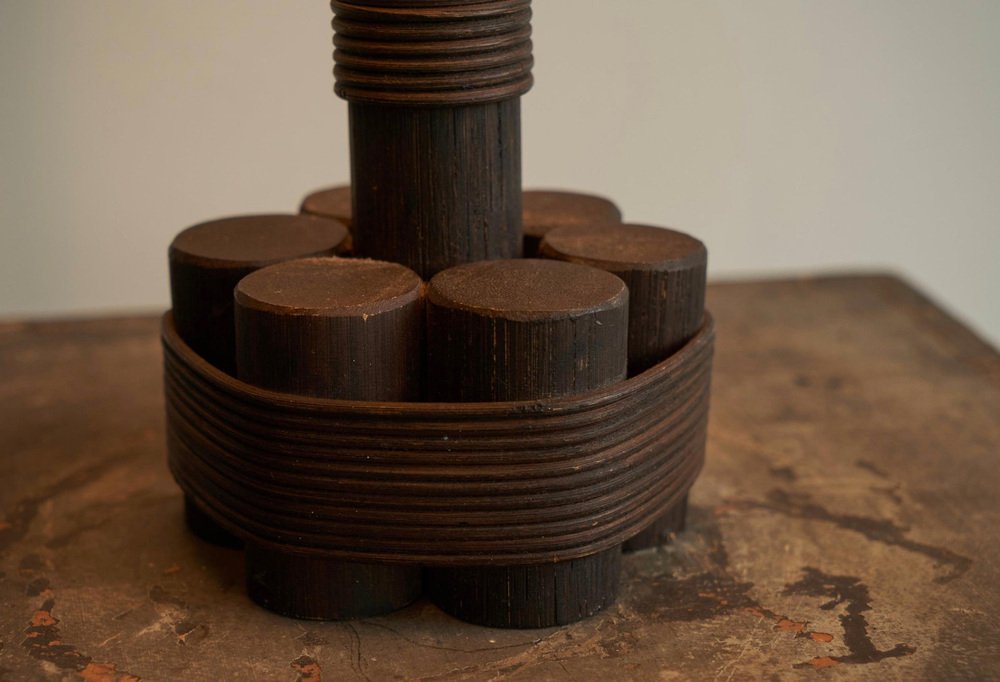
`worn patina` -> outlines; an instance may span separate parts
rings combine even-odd
[[[0,337],[0,680],[407,679],[798,679],[803,675],[841,679],[985,679],[997,676],[1000,543],[997,455],[1000,450],[1000,356],[899,279],[871,276],[728,284],[710,287],[708,305],[718,324],[707,468],[692,492],[688,529],[671,547],[626,555],[621,598],[611,610],[572,626],[530,631],[497,630],[461,624],[423,600],[392,616],[329,624],[289,620],[255,607],[244,594],[242,553],[197,541],[184,527],[180,493],[165,468],[158,317],[1,324]]]

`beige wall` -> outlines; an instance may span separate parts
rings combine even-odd
[[[536,88],[524,100],[525,184],[579,188],[612,196],[632,221],[671,225],[694,233],[708,243],[713,277],[886,267],[906,275],[993,340],[1000,339],[1000,2],[893,0],[809,1],[535,0]],[[174,233],[192,222],[227,214],[294,209],[304,191],[348,179],[345,105],[332,95],[328,3],[253,0],[0,0],[0,314],[46,314],[164,307],[167,303],[166,248]]]

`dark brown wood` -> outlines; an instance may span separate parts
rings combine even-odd
[[[348,232],[341,222],[309,216],[276,214],[229,217],[202,223],[184,230],[175,237],[169,249],[170,280],[172,307],[179,335],[199,354],[221,370],[234,375],[235,343],[233,309],[233,294],[236,284],[245,276],[262,267],[296,258],[332,255],[342,252]]]
[[[351,187],[347,185],[338,185],[314,191],[302,199],[299,212],[311,215],[338,220],[343,223],[350,229],[353,221]]]
[[[566,226],[619,223],[622,219],[622,212],[611,200],[596,195],[558,190],[533,189],[524,191],[522,197],[523,213],[524,257],[537,257],[542,240],[549,231],[556,228]]]
[[[423,357],[423,283],[414,272],[398,264],[362,259],[324,258],[291,261],[257,271],[241,280],[236,289],[237,377],[253,385],[293,394],[371,401],[403,401],[419,399],[422,395]]]
[[[596,195],[554,190],[536,190],[524,190],[522,197],[523,257],[537,257],[541,241],[547,232],[558,227],[583,224],[621,223],[622,215],[620,210],[612,201]],[[351,189],[349,185],[338,185],[317,190],[304,197],[300,205],[300,212],[307,214],[339,220],[350,228],[353,221]]]
[[[592,391],[559,397],[501,402],[375,402],[302,396],[256,388],[216,370],[191,351],[177,335],[169,312],[163,319],[164,374],[167,399],[168,464],[181,488],[198,499],[225,527],[255,543],[281,550],[347,560],[478,566],[486,556],[493,565],[529,565],[574,559],[617,547],[644,528],[691,487],[703,463],[714,326],[710,317],[694,339],[678,352],[643,374]]]
[[[234,375],[235,344],[234,333],[233,290],[241,278],[261,267],[293,258],[337,254],[345,248],[348,236],[346,226],[336,221],[311,217],[276,214],[229,217],[199,224],[185,230],[176,236],[169,249],[170,284],[173,314],[179,333],[195,352],[223,371]],[[241,542],[216,524],[190,500],[185,499],[185,508],[189,527],[199,537],[213,543],[239,547]]]
[[[682,499],[676,503],[644,529],[624,542],[622,548],[625,553],[633,552],[662,546],[673,542],[679,534],[685,530],[687,521],[689,500],[688,495],[684,495]]]
[[[540,247],[541,254],[546,257],[590,265],[618,275],[629,287],[629,373],[636,374],[642,372],[676,351],[696,333],[703,320],[707,261],[707,251],[703,243],[687,234],[672,230],[642,225],[599,224],[560,227],[546,233]],[[626,552],[658,546],[683,530],[686,516],[687,496],[681,502],[624,545]]]
[[[615,274],[625,282],[629,290],[629,374],[634,375],[646,370],[674,352],[698,331],[704,315],[707,251],[703,243],[690,235],[674,230],[644,225],[622,224],[596,224],[564,227],[551,231],[546,235],[540,248],[541,256],[592,266]]]
[[[594,269],[571,264],[528,259],[524,260],[480,262],[444,271],[430,281],[428,293],[428,370],[430,396],[438,400],[497,401],[543,398],[589,391],[625,379],[628,293],[620,279]],[[617,594],[620,571],[620,548],[616,547],[574,560],[527,566],[428,567],[425,578],[427,593],[439,607],[463,620],[493,627],[534,628],[573,623],[611,605]]]
[[[355,250],[359,255],[403,263],[427,279],[447,267],[478,260],[509,258],[521,255],[521,177],[520,96],[531,86],[530,0],[471,2],[457,0],[382,2],[378,0],[333,1],[336,92],[349,101],[353,232]]]
[[[486,259],[514,258],[521,255],[520,102],[517,98],[501,102],[443,108],[418,108],[350,103],[354,249],[358,255],[403,263],[426,279],[453,265]]]
[[[567,561],[522,566],[428,567],[425,577],[426,591],[433,602],[448,613],[468,622],[498,628],[542,628],[575,623],[613,605],[619,591],[622,553],[620,547],[614,547],[601,553]]]
[[[421,396],[423,341],[423,284],[416,274],[400,265],[375,261],[325,258],[296,260],[262,269],[242,279],[236,289],[237,371],[240,379],[257,386],[293,394],[359,400],[407,400]],[[246,564],[248,593],[254,601],[281,614],[306,619],[339,620],[383,614],[404,606],[420,596],[420,567],[343,561],[275,551],[249,544]]]
[[[335,92],[349,101],[384,105],[427,106],[458,106],[506,100],[518,97],[531,87],[530,0],[436,0],[430,3],[420,0],[350,0],[332,0],[334,37]]]
[[[332,621],[349,620],[387,614],[404,607],[419,598],[423,592],[420,567],[383,563],[348,562],[319,557],[289,554],[262,548],[250,543],[246,552],[246,579],[249,595],[257,603],[272,611],[299,619]]]
[[[569,263],[530,259],[496,261],[484,261],[450,269],[431,280],[428,287],[428,394],[431,400],[452,401],[497,401],[535,399],[585,392],[624,379],[626,370],[627,318],[628,292],[620,278],[592,268]]]
[[[350,231],[353,223],[351,189],[349,185],[339,185],[315,191],[304,197],[300,204],[299,213],[336,220],[343,223]],[[341,253],[350,256],[353,252],[353,236],[349,234]]]
[[[625,555],[617,605],[577,624],[539,632],[477,628],[455,620],[424,600],[387,617],[344,623],[303,622],[273,616],[244,597],[242,554],[197,541],[184,527],[180,493],[165,466],[160,317],[0,321],[0,587],[0,679],[17,681],[131,675],[146,680],[287,680],[496,679],[524,680],[717,679],[983,680],[996,678],[1000,623],[1000,524],[982,521],[1000,517],[997,416],[1000,412],[1000,354],[940,308],[897,278],[871,275],[710,285],[707,302],[718,323],[708,460],[691,494],[689,529],[669,548]]]

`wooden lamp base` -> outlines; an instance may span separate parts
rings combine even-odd
[[[568,624],[608,608],[617,594],[623,550],[654,546],[683,528],[687,494],[703,463],[713,337],[712,318],[703,312],[705,248],[685,235],[621,223],[621,211],[608,199],[572,192],[521,190],[520,97],[532,87],[531,0],[334,0],[335,92],[349,102],[352,184],[311,193],[291,218],[233,218],[183,232],[170,250],[174,311],[163,318],[168,462],[186,497],[189,524],[201,538],[246,544],[247,590],[254,601],[280,614],[307,619],[342,620],[388,613],[425,593],[444,610],[466,621],[495,627],[536,628]],[[320,240],[298,239],[304,227]]]

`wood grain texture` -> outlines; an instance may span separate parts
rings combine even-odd
[[[568,225],[617,223],[621,222],[622,216],[620,209],[610,200],[594,195],[558,190],[529,189],[522,192],[523,253],[526,258],[538,257],[538,249],[545,233],[554,228]],[[337,185],[319,189],[307,194],[300,203],[300,213],[339,220],[350,228],[353,220],[351,189],[349,185]]]
[[[561,227],[547,233],[540,247],[541,256],[592,266],[616,274],[629,288],[629,374],[640,373],[674,352],[696,333],[702,322],[706,287],[707,249],[702,242],[682,232],[653,226],[626,224],[598,224]]]
[[[353,232],[355,250],[359,255],[402,263],[427,279],[448,267],[477,260],[509,258],[521,255],[521,171],[520,96],[531,87],[530,0],[475,2],[394,2],[333,0],[336,93],[349,101]]]
[[[281,615],[304,620],[343,621],[389,614],[417,600],[423,592],[420,567],[381,563],[350,562],[324,558],[278,552],[252,544],[247,545],[245,561],[247,593],[254,602]]]
[[[345,225],[334,220],[280,214],[230,217],[198,224],[183,231],[174,238],[168,253],[172,307],[179,332],[193,350],[224,372],[235,375],[234,288],[241,278],[261,267],[294,258],[336,254],[345,251],[349,236]],[[241,546],[241,541],[221,528],[190,499],[185,499],[185,508],[189,527],[196,535],[209,542],[231,546]]]
[[[353,231],[355,252],[362,256],[398,262],[412,268],[426,280],[447,267],[474,261],[518,257],[521,253],[521,194],[520,101],[516,98],[500,102],[444,108],[413,108],[353,103],[349,105],[353,199]]]
[[[644,529],[623,543],[623,552],[633,552],[662,546],[674,541],[679,533],[685,530],[687,521],[689,500],[686,494],[679,501],[651,523]]]
[[[1000,528],[999,471],[1000,354],[924,296],[893,277],[867,275],[710,285],[707,304],[719,322],[707,466],[690,494],[689,530],[667,548],[624,555],[621,593],[615,606],[577,624],[535,632],[469,627],[423,600],[389,616],[344,624],[285,620],[255,606],[244,595],[242,554],[196,541],[184,528],[180,491],[163,465],[165,432],[159,317],[0,321],[0,376],[4,376],[0,416],[0,518],[0,677],[13,680],[76,679],[83,669],[150,680],[356,678],[615,680],[622,679],[787,679],[832,677],[877,682],[889,679],[992,679],[996,672],[995,643],[1000,636]]]
[[[216,370],[191,351],[177,335],[169,313],[162,318],[167,405],[168,463],[179,484],[231,531],[274,549],[351,560],[477,566],[486,555],[493,564],[520,565],[578,558],[619,545],[680,499],[702,467],[714,327],[709,315],[700,333],[682,349],[646,373],[590,392],[555,398],[505,402],[431,403],[377,402],[308,397],[256,388]]]
[[[190,346],[212,364],[230,374],[234,373],[235,344],[233,294],[236,284],[246,275],[264,266],[302,257],[333,255],[341,252],[348,234],[346,226],[336,221],[309,216],[276,214],[230,217],[198,224],[183,231],[173,240],[169,252],[171,299],[178,331]]]
[[[590,391],[625,379],[628,292],[620,279],[588,267],[529,259],[476,263],[444,271],[431,280],[428,289],[428,371],[431,396],[438,400],[471,401],[499,401],[544,398]],[[611,605],[617,594],[620,571],[620,547],[616,547],[570,561],[524,566],[428,567],[426,575],[427,591],[433,601],[449,613],[469,622],[495,627],[536,628],[573,623]]]
[[[256,386],[293,394],[370,401],[403,401],[420,399],[422,392],[423,362],[423,283],[415,273],[399,264],[357,259],[329,258],[295,260],[260,270],[242,279],[235,290],[238,378]]]
[[[492,401],[527,400],[580,393],[612,384],[625,377],[627,332],[628,293],[623,282],[614,276],[586,266],[533,259],[477,262],[447,270],[430,281],[428,288],[428,396],[435,401]]]
[[[619,546],[597,554],[560,562],[519,566],[429,567],[425,574],[425,590],[429,598],[446,612],[467,622],[490,627],[528,629],[568,625],[589,617],[611,606],[617,597],[621,578],[622,551]]]
[[[612,224],[622,222],[622,211],[609,199],[591,194],[561,190],[528,189],[522,193],[523,217],[524,251],[525,257],[538,257],[541,241],[548,232],[558,227],[597,224]]]
[[[532,47],[530,39],[530,0],[463,1],[426,3],[416,0],[389,3],[364,0],[345,1],[333,0],[336,92],[345,99],[382,105],[431,106],[456,106],[514,99],[531,88]]]
[[[546,233],[540,247],[541,256],[589,265],[611,272],[622,278],[629,288],[629,373],[640,373],[673,353],[696,333],[703,320],[707,262],[707,249],[699,240],[678,231],[650,226],[625,224],[584,224],[557,228]],[[623,546],[626,551],[635,551],[657,546],[671,539],[685,528],[687,497]]]
[[[239,378],[254,385],[295,394],[356,400],[406,400],[421,396],[423,341],[423,283],[415,273],[399,265],[374,261],[331,258],[290,261],[256,271],[241,280],[236,289],[237,370]],[[278,552],[250,542],[246,556],[247,590],[253,600],[271,610],[296,618],[338,620],[380,615],[402,607],[419,597],[421,589],[420,567],[345,561]]]

